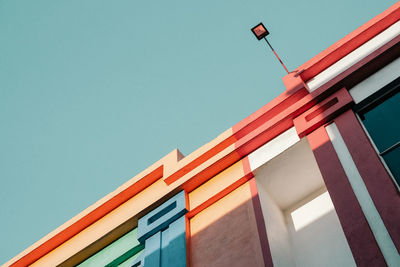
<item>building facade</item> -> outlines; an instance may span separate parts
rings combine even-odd
[[[282,79],[287,90],[257,111],[186,157],[174,150],[120,187],[79,214],[9,261],[5,266],[130,266],[153,267],[214,266],[218,267],[303,266],[400,266],[400,125],[398,117],[400,112],[400,1],[293,71]]]

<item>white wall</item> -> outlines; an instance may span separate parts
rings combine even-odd
[[[287,222],[296,261],[296,266],[313,266],[317,267],[322,266],[326,267],[349,266],[356,266],[356,265],[337,216],[328,192],[326,192],[309,201],[303,206],[298,209],[306,216],[313,218],[309,223],[300,228],[295,229],[290,211],[286,212]],[[301,209],[310,204],[314,204],[312,208],[301,211]],[[318,216],[313,217],[314,214]]]
[[[351,252],[330,198],[326,191],[325,185],[312,152],[306,139],[302,140],[275,157],[265,163],[254,171],[271,252],[275,267],[298,266],[310,267],[315,266],[356,266]],[[313,220],[309,220],[307,224],[300,228],[295,229],[291,214],[293,212],[308,212],[304,218],[316,215]],[[258,163],[262,159],[257,159]]]
[[[261,203],[262,210],[266,227],[268,239],[273,260],[274,266],[280,266],[284,267],[289,266],[295,266],[295,262],[293,256],[292,250],[291,243],[285,218],[281,210],[269,194],[265,188],[262,182],[260,184],[260,179],[256,179],[258,191]]]

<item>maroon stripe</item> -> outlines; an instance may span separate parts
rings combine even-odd
[[[312,149],[323,178],[335,208],[348,243],[351,250],[357,266],[386,266],[386,263],[363,213],[337,155],[326,131],[324,126],[322,126],[307,136],[307,138]]]
[[[334,120],[345,143],[376,207],[399,253],[400,251],[400,200],[399,193],[392,179],[385,168],[358,120],[351,109]]]
[[[252,202],[255,215],[256,219],[257,227],[260,240],[260,243],[263,254],[264,263],[266,267],[270,267],[273,266],[272,256],[270,250],[266,229],[264,218],[262,212],[261,205],[259,197],[256,183],[255,178],[252,178],[249,182],[252,198]]]

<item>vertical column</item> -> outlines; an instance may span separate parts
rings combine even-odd
[[[170,224],[168,229],[166,230],[167,232],[166,241],[164,241],[164,236],[162,242],[168,245],[162,247],[162,267],[186,267],[186,226],[185,217],[181,216],[180,218]]]
[[[142,267],[186,267],[186,220],[185,215],[187,212],[185,195],[184,190],[165,202],[161,205],[138,220],[138,240],[145,245],[144,258],[141,258],[136,261],[133,266]]]
[[[161,260],[160,262],[161,254],[161,232],[158,232],[146,239],[145,244],[145,249],[144,253],[145,253],[144,261],[147,267],[161,267]]]
[[[357,266],[386,266],[386,263],[360,206],[354,193],[344,170],[326,131],[323,125],[316,130],[308,135],[307,138],[313,151],[315,157],[325,183],[330,195],[343,229]]]

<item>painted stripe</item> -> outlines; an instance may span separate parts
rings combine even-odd
[[[372,199],[396,247],[398,252],[400,252],[400,200],[399,193],[394,181],[383,164],[379,156],[376,152],[369,139],[353,111],[349,110],[334,120],[339,131],[365,184]]]
[[[294,119],[293,122],[299,137],[303,137],[339,115],[341,113],[349,109],[353,102],[352,98],[345,87],[336,92],[314,106],[305,112]]]
[[[314,155],[328,191],[330,195],[352,253],[357,265],[361,267],[378,266],[386,266],[385,261],[366,219],[364,214],[352,189],[349,181],[327,133],[325,127],[322,126],[308,135],[307,138]]]
[[[294,72],[299,73],[301,77],[304,81],[307,81],[318,74],[322,71],[348,54],[399,20],[400,16],[400,2],[397,2],[383,12],[379,14],[364,24],[317,55],[297,68]]]
[[[400,57],[395,60],[383,68],[356,85],[348,91],[356,104],[359,103],[391,82],[400,76]]]
[[[331,80],[357,63],[395,38],[400,35],[400,21],[399,21],[387,28],[387,29],[353,51],[329,67],[317,75],[307,82],[307,85],[310,92],[312,92]]]
[[[211,179],[204,183],[188,194],[190,211],[188,212],[187,217],[191,218],[203,210],[219,200],[240,186],[245,183],[250,179],[254,177],[253,173],[250,170],[249,162],[248,161],[248,156],[239,161],[215,176]]]
[[[325,128],[327,132],[340,161],[348,178],[352,188],[356,196],[365,215],[369,225],[381,250],[386,262],[390,266],[400,266],[400,256],[397,252],[397,250],[373,202],[363,181],[353,160],[345,144],[335,123],[332,123]]]
[[[292,127],[267,143],[256,150],[250,154],[249,153],[248,159],[249,157],[250,170],[253,171],[255,170],[290,147],[292,146],[300,140],[299,136],[297,134],[295,127]]]

